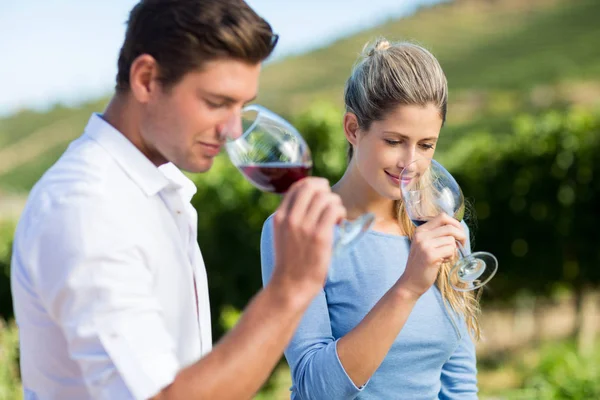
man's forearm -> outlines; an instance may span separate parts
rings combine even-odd
[[[209,354],[196,363],[182,370],[177,376],[174,382],[156,397],[157,400],[186,399],[249,399],[257,392],[266,380],[283,353],[312,297],[298,293],[293,297],[273,285],[269,285],[255,297],[246,309],[238,324],[219,342]]]

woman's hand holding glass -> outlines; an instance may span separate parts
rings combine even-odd
[[[418,228],[439,215],[444,213],[454,218],[457,222],[463,220],[465,209],[464,197],[460,187],[452,175],[440,164],[436,160],[423,158],[415,160],[405,167],[401,174],[400,184],[404,207],[408,216]],[[497,271],[498,261],[493,254],[481,251],[469,254],[464,247],[466,243],[459,241],[455,241],[458,255],[448,275],[448,281],[451,287],[458,291],[468,291],[478,289],[491,280]]]
[[[457,240],[464,246],[466,242],[465,232],[459,221],[443,213],[417,227],[413,238],[405,271],[396,284],[416,299],[427,291],[436,281],[441,263],[455,256]]]

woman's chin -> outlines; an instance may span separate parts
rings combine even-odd
[[[376,191],[380,196],[390,200],[396,201],[402,199],[401,190],[395,187],[391,187],[387,186],[389,187],[378,188]]]

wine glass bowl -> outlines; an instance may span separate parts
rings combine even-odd
[[[224,132],[226,137],[233,138],[225,143],[225,147],[232,163],[240,170],[247,180],[260,190],[284,195],[293,183],[310,175],[313,164],[309,147],[299,132],[287,121],[271,111],[259,105],[249,105],[242,110],[241,121],[241,135],[234,132]],[[373,214],[367,213],[352,221],[342,221],[339,225],[339,233],[335,245],[336,250],[344,248],[362,236],[370,227],[375,219]]]
[[[443,212],[461,222],[464,218],[465,208],[464,198],[461,188],[452,175],[440,164],[436,160],[423,158],[412,162],[404,168],[400,176],[400,187],[406,212],[414,225],[419,226]],[[449,283],[455,290],[462,291],[474,290],[481,287],[491,280],[496,273],[498,264],[496,257],[486,252],[477,252],[468,254],[461,243],[457,241],[458,259],[452,267],[449,276]]]
[[[241,136],[226,143],[226,149],[232,162],[252,184],[261,190],[281,194],[285,193],[294,182],[308,176],[312,168],[312,161],[310,149],[300,134],[288,122],[258,105],[246,106],[242,114],[241,123],[243,132]]]

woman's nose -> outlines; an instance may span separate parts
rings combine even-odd
[[[411,148],[404,152],[403,153],[399,159],[397,165],[401,172],[405,169],[409,169],[409,170],[413,167],[413,163],[415,160],[415,153],[414,149]]]

